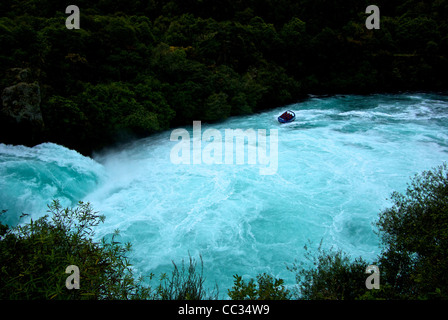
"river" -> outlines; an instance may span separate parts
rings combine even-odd
[[[184,128],[190,135],[191,161],[186,164],[173,162],[173,150],[180,142],[170,140],[173,131],[164,132],[95,154],[92,159],[54,143],[45,143],[32,148],[0,144],[0,209],[9,209],[1,218],[3,222],[16,225],[22,212],[36,218],[46,213],[47,205],[56,197],[65,206],[73,206],[80,200],[91,202],[95,210],[106,216],[106,222],[97,227],[97,238],[110,235],[118,228],[121,232],[120,240],[133,243],[131,259],[137,274],[170,272],[173,262],[179,263],[190,255],[196,259],[201,255],[204,262],[204,274],[210,287],[217,283],[223,295],[232,287],[234,273],[250,278],[264,272],[286,279],[288,285],[294,284],[294,276],[285,266],[304,259],[304,245],[311,241],[311,249],[316,248],[322,239],[324,248],[342,249],[354,258],[360,256],[372,263],[381,250],[374,224],[380,211],[390,205],[388,198],[393,191],[404,191],[412,175],[439,165],[448,160],[448,96],[428,93],[387,95],[311,97],[303,102],[247,116],[234,117],[216,124],[202,123],[195,136],[192,124]],[[210,153],[211,143],[203,139],[196,154],[193,149],[205,131],[221,133],[224,149],[226,128],[246,133],[252,129],[257,135],[257,143],[245,140],[243,163],[225,161],[205,162],[204,155],[220,155]],[[261,175],[263,164],[249,162],[249,150],[259,149],[263,136],[267,141],[267,156],[277,154],[275,170]],[[276,118],[288,108],[296,113],[296,120],[288,124],[279,124]],[[220,142],[216,135],[213,141]]]

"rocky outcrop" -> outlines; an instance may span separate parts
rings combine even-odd
[[[44,131],[44,124],[40,106],[41,102],[41,91],[38,83],[32,81],[31,72],[29,69],[14,68],[9,70],[6,76],[12,85],[3,89],[1,96],[2,103],[0,107],[0,142],[8,143],[29,145],[39,142]]]
[[[40,88],[38,84],[34,83],[29,83],[21,82],[17,84],[6,88],[2,91],[2,112],[5,116],[13,118],[18,124],[24,121],[28,121],[37,124],[43,124],[43,120],[41,110],[40,108],[41,98]]]

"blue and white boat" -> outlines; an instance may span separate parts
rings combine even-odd
[[[288,110],[283,113],[283,114],[278,117],[278,121],[281,123],[287,123],[291,122],[295,120],[295,113],[293,111],[289,110]]]

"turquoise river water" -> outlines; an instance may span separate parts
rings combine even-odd
[[[404,191],[411,176],[439,165],[448,159],[448,95],[415,93],[394,95],[311,97],[303,102],[249,116],[234,117],[217,124],[202,123],[199,134],[211,129],[218,130],[222,137],[215,136],[213,141],[223,148],[222,158],[217,157],[219,153],[210,153],[210,140],[203,139],[200,149],[192,150],[201,136],[194,135],[193,124],[185,128],[193,142],[184,141],[191,152],[191,163],[173,164],[173,148],[180,146],[179,141],[170,141],[171,130],[96,154],[91,159],[59,145],[46,143],[31,148],[0,144],[0,209],[9,209],[0,219],[10,224],[17,224],[23,212],[35,218],[43,215],[52,199],[59,199],[64,206],[73,206],[80,200],[91,202],[95,210],[106,216],[106,222],[97,227],[97,238],[112,234],[115,229],[121,230],[121,240],[133,243],[131,258],[137,274],[169,272],[174,262],[202,255],[207,284],[211,287],[217,282],[222,295],[232,286],[234,273],[250,278],[264,272],[286,279],[287,284],[294,285],[294,275],[285,268],[295,261],[303,261],[304,245],[310,240],[314,249],[322,239],[324,248],[342,249],[354,257],[360,256],[371,262],[381,252],[374,225],[380,211],[390,205],[388,198],[393,191]],[[243,164],[224,161],[226,129],[255,130],[257,142],[245,140],[245,155]],[[249,150],[266,151],[275,170],[268,174],[260,174],[263,163],[248,161]],[[296,113],[296,122],[280,125],[276,117],[289,108]],[[223,163],[205,163],[203,154],[214,155]],[[267,143],[267,150],[260,147],[263,136]],[[278,144],[273,138],[274,132],[278,139]]]

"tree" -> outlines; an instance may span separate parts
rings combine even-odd
[[[439,44],[440,40],[438,30],[437,22],[430,18],[424,17],[408,18],[410,17],[402,17],[399,21],[397,29],[397,39],[400,44],[401,49],[405,51],[402,53],[410,53],[421,52],[425,50],[427,42],[432,40]]]
[[[352,261],[347,254],[341,251],[323,251],[320,246],[315,256],[307,252],[307,257],[312,263],[311,267],[294,265],[288,268],[295,273],[300,293],[299,298],[310,299],[448,299],[448,165],[445,163],[438,167],[414,176],[404,194],[397,192],[392,193],[393,206],[380,213],[377,225],[384,251],[378,256],[378,263],[368,263],[361,258]],[[371,264],[376,264],[380,271],[380,289],[368,291],[365,287],[366,276],[364,272],[366,267]]]
[[[148,108],[151,106],[150,101],[138,101],[145,98],[141,91],[142,87],[138,87],[138,96],[130,84],[119,82],[114,82],[107,84],[99,84],[95,86],[87,85],[85,91],[76,97],[77,103],[82,109],[88,120],[87,124],[85,128],[88,132],[87,136],[98,146],[111,142],[123,135],[130,134],[136,134],[140,135],[152,133],[161,129],[159,123],[158,114]],[[172,110],[166,109],[167,113],[172,115]]]
[[[89,203],[79,202],[77,207],[63,209],[56,199],[49,207],[50,216],[45,216],[26,224],[10,229],[2,225],[0,237],[0,295],[1,299],[146,299],[150,297],[151,288],[144,286],[134,276],[126,255],[131,249],[131,244],[122,244],[114,239],[118,232],[109,241],[103,240],[99,243],[93,241],[94,229],[99,223],[104,222],[105,217],[93,211]],[[64,284],[68,275],[64,272],[69,265],[75,265],[79,268],[81,281],[79,290],[68,290]]]
[[[230,115],[231,107],[227,102],[228,96],[222,92],[214,93],[207,98],[206,103],[206,108],[205,115],[201,118],[206,121],[213,121],[225,119]]]
[[[88,138],[84,129],[87,124],[87,118],[74,101],[60,96],[52,96],[42,107],[43,115],[46,127],[48,128],[50,133],[58,133],[50,138],[54,141],[65,145],[68,147],[77,148],[85,142]]]
[[[288,70],[293,75],[297,78],[303,76],[303,69],[304,61],[309,51],[309,43],[310,41],[309,36],[306,32],[306,23],[297,18],[293,18],[282,27],[280,34],[282,39],[284,55],[283,59],[284,61],[284,65]]]
[[[312,254],[305,245],[306,252],[305,257],[312,264],[306,267],[305,263],[294,264],[287,269],[295,273],[298,286],[298,291],[297,296],[299,299],[312,300],[353,300],[366,293],[365,281],[366,277],[364,271],[368,264],[360,257],[353,261],[349,255],[340,250],[336,251],[332,249],[327,251],[322,249],[322,242],[318,248],[316,253]]]
[[[378,224],[379,231],[384,249],[380,262],[380,267],[385,274],[385,280],[391,287],[391,294],[406,299],[421,299],[448,298],[448,164],[444,164],[432,170],[426,171],[415,176],[412,180],[404,194],[396,192],[392,193],[393,206],[381,212]]]
[[[121,243],[117,229],[111,237],[95,241],[95,228],[105,221],[105,217],[94,211],[90,203],[79,202],[75,208],[62,208],[58,200],[54,200],[49,206],[48,215],[12,228],[0,223],[0,300],[19,299],[92,300],[102,300],[187,299],[192,300],[217,299],[218,290],[209,291],[204,288],[203,266],[201,257],[201,268],[198,270],[196,260],[190,256],[188,265],[182,260],[181,269],[173,262],[174,268],[171,276],[161,275],[159,284],[150,285],[155,275],[151,273],[146,277],[136,277],[128,257],[132,247],[131,243]],[[79,271],[79,288],[69,290],[65,282],[69,276],[66,272],[67,266],[76,266]],[[8,210],[1,210],[0,215],[5,214]]]

